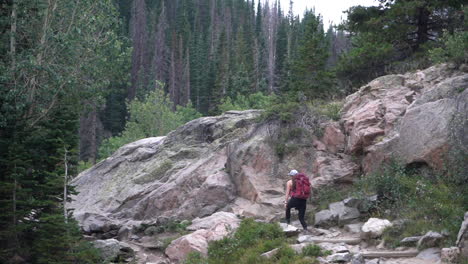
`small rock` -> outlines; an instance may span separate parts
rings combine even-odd
[[[348,224],[344,226],[345,231],[352,233],[358,234],[361,233],[361,229],[364,224],[365,223],[357,223],[353,224]]]
[[[145,235],[150,236],[154,235],[155,234],[159,233],[160,229],[158,227],[154,226],[149,226],[151,227],[146,228],[144,232]]]
[[[332,232],[326,229],[318,228],[314,228],[316,232],[317,232],[321,235],[331,234],[330,233]]]
[[[337,202],[329,205],[329,208],[332,213],[338,215],[338,224],[341,226],[351,223],[360,217],[360,213],[359,210],[353,207],[349,207],[344,204],[344,202]]]
[[[365,264],[380,264],[380,258],[374,258],[376,259],[366,260]]]
[[[425,260],[432,261],[436,262],[440,260],[440,254],[441,250],[438,248],[429,248],[420,252],[417,256],[417,258]]]
[[[350,264],[365,264],[365,262],[364,258],[361,253],[360,255],[359,253],[354,255],[353,255],[351,259]]]
[[[313,242],[313,239],[314,237],[310,235],[300,235],[297,240],[298,243],[300,243]]]
[[[317,245],[321,248],[326,251],[328,250],[333,252],[334,253],[345,253],[350,251],[344,243],[337,244],[324,242],[325,243],[320,243]]]
[[[336,214],[330,210],[323,210],[315,214],[315,226],[328,227],[334,226],[338,224],[338,214]]]
[[[336,231],[325,235],[326,238],[333,238],[337,237],[341,235],[341,233],[342,232]]]
[[[384,249],[385,247],[385,240],[383,240],[375,247],[378,249]]]
[[[321,264],[327,264],[330,262],[326,261],[328,260],[322,257],[317,257],[316,260]]]
[[[400,243],[403,245],[408,246],[412,246],[416,245],[416,243],[423,237],[421,236],[414,236],[412,237],[407,237],[401,240]]]
[[[351,197],[347,198],[342,201],[344,204],[345,205],[349,207],[358,208],[358,207],[362,201],[361,199],[353,198],[354,197]]]
[[[270,258],[274,257],[277,252],[278,252],[279,248],[275,248],[275,249],[269,251],[262,254],[261,255],[261,256],[269,259]]]
[[[437,246],[442,240],[443,239],[443,235],[440,234],[440,233],[432,231],[429,231],[419,240],[417,244],[418,248],[429,248]]]
[[[333,254],[327,257],[327,261],[334,263],[346,263],[350,261],[352,256],[350,256],[352,255],[348,252],[344,253],[339,253]]]
[[[285,234],[287,235],[285,236],[294,236],[299,234],[300,232],[300,230],[296,227],[295,226],[284,223],[280,223],[280,226]]]
[[[391,222],[385,219],[371,218],[362,226],[362,230],[364,233],[365,237],[375,238],[380,237],[385,229],[385,228],[390,227],[392,226]]]
[[[441,251],[441,262],[444,264],[449,264],[458,263],[459,260],[460,250],[458,247],[452,247],[448,248],[442,248]]]

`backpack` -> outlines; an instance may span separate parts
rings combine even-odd
[[[298,173],[298,174],[294,176],[295,184],[295,188],[291,195],[293,197],[301,199],[308,199],[311,193],[311,186],[310,182],[308,178],[305,174],[301,173]]]

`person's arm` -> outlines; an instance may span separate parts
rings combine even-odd
[[[284,204],[287,204],[290,194],[292,185],[292,181],[290,179],[287,183],[286,188],[286,192]]]

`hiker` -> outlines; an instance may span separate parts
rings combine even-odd
[[[306,175],[302,173],[298,173],[298,171],[293,169],[288,174],[291,178],[286,185],[286,195],[284,203],[286,210],[286,220],[287,224],[290,224],[290,214],[291,208],[296,208],[299,212],[298,217],[304,230],[307,231],[307,225],[304,218],[306,209],[306,202],[310,194],[310,184],[309,180]]]

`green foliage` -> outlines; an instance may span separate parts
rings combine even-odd
[[[326,117],[334,121],[338,121],[341,117],[341,108],[343,107],[343,103],[338,101],[331,101],[315,100],[310,103],[309,107],[315,112],[319,115]]]
[[[353,48],[347,53],[343,54],[340,58],[336,68],[337,76],[351,86],[355,88],[383,74],[386,65],[390,64],[395,56],[395,51],[393,46],[389,43],[379,41],[375,35],[371,33],[362,33],[352,39],[353,43]]]
[[[438,47],[433,49],[429,51],[430,59],[435,63],[449,62],[453,62],[457,64],[468,63],[468,31],[460,31],[453,34],[449,34],[448,32],[445,32],[442,41],[442,47]]]
[[[79,161],[78,164],[77,172],[78,174],[90,168],[94,165],[91,161],[85,162],[87,161]]]
[[[208,263],[253,263],[256,261],[261,261],[260,253],[261,254],[280,246],[285,240],[284,235],[279,225],[256,222],[252,219],[244,219],[237,230],[232,236],[221,239],[221,240],[210,242],[208,253]]]
[[[328,209],[328,204],[335,202],[340,201],[348,197],[351,191],[352,193],[353,188],[349,186],[330,185],[332,186],[324,186],[316,190],[313,195],[312,202],[316,204],[318,210],[323,210]]]
[[[189,121],[201,116],[189,103],[186,107],[178,106],[176,111],[173,111],[173,104],[161,90],[157,89],[146,96],[143,100],[135,99],[128,104],[128,111],[130,118],[127,122],[124,130],[120,136],[112,137],[104,140],[99,149],[99,156],[101,159],[112,155],[117,149],[126,144],[137,140],[149,137],[162,136],[166,134]]]
[[[233,100],[231,97],[224,98],[218,108],[220,112],[225,112],[231,110],[238,110],[261,109],[265,109],[275,100],[273,95],[265,95],[261,92],[258,92],[245,96],[239,93],[237,95]]]
[[[299,103],[292,101],[289,100],[284,98],[283,99],[277,98],[274,102],[273,104],[269,105],[266,109],[266,110],[262,115],[261,119],[263,120],[278,119],[282,121],[283,122],[290,122],[294,120],[294,116],[298,113],[300,105]]]
[[[303,20],[300,25],[300,32],[299,43],[297,52],[297,56],[293,58],[292,65],[291,79],[285,80],[290,82],[287,90],[282,92],[287,92],[304,95],[308,98],[319,98],[328,97],[336,93],[335,86],[334,74],[326,69],[326,62],[328,58],[328,43],[326,39],[322,24],[321,17],[316,15],[312,9],[305,12]]]
[[[210,242],[208,252],[208,257],[206,258],[197,253],[190,253],[184,263],[187,264],[196,264],[207,263],[214,264],[222,263],[226,264],[231,263],[241,263],[264,264],[275,263],[290,264],[288,263],[303,264],[318,263],[314,257],[326,255],[322,252],[318,246],[312,245],[305,247],[302,254],[298,254],[287,245],[287,240],[278,224],[264,223],[256,222],[252,219],[244,219],[235,233],[220,240]],[[266,258],[259,256],[263,253],[273,250],[278,249],[271,258]]]
[[[361,193],[377,193],[379,198],[379,202],[374,213],[382,217],[402,219],[407,219],[404,225],[386,231],[386,239],[396,247],[403,237],[408,236],[421,235],[431,230],[436,231],[447,231],[449,235],[446,244],[453,244],[456,238],[464,213],[467,209],[467,202],[468,193],[464,185],[455,184],[445,175],[440,172],[434,172],[431,177],[418,171],[410,170],[403,167],[396,162],[393,162],[386,166],[379,172],[360,179],[356,187]]]
[[[390,1],[382,0],[379,6],[364,7],[359,5],[348,9],[348,20],[340,27],[350,33],[353,46],[349,52],[341,57],[336,70],[341,83],[347,88],[347,92],[353,92],[355,88],[381,75],[393,73],[400,73],[409,70],[428,66],[428,50],[432,45],[431,40],[439,40],[442,35],[443,31],[455,32],[459,41],[459,34],[465,31],[463,23],[462,1],[446,1],[430,0],[426,1],[412,0],[405,1],[401,0]],[[453,57],[462,58],[465,48],[452,38],[450,46],[458,48],[451,50],[438,49],[433,51],[433,58],[437,60],[447,56],[442,53],[451,53]]]
[[[329,254],[328,252],[322,252],[321,248],[317,245],[309,245],[304,248],[303,247],[302,254],[304,256],[317,257],[326,255],[330,255]]]
[[[200,254],[202,253],[194,251],[189,253],[183,263],[186,264],[206,264],[209,262]]]

